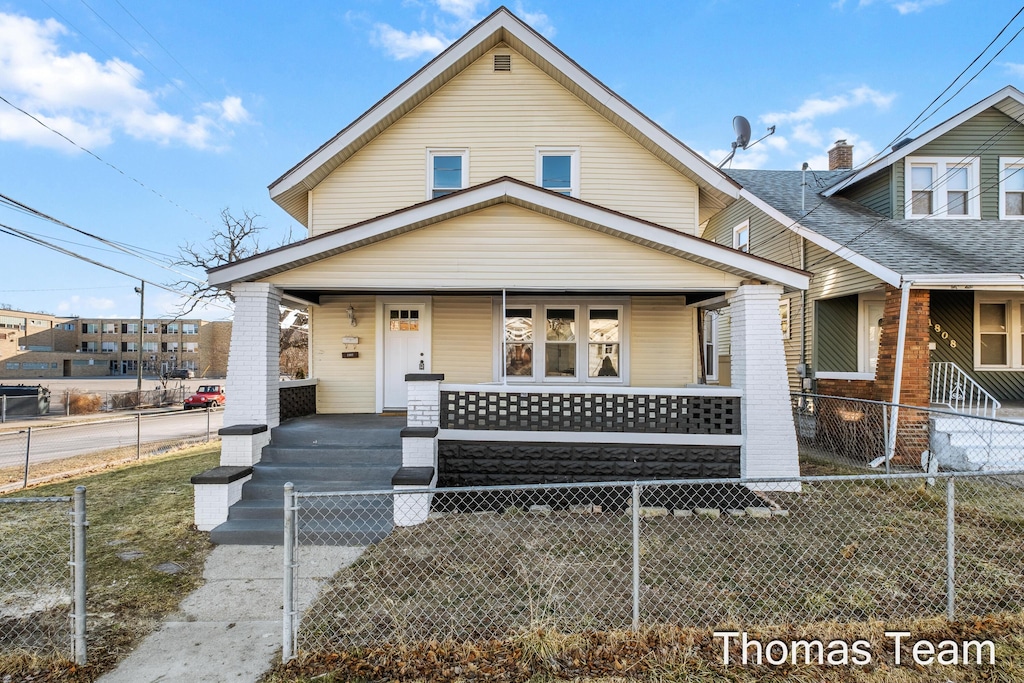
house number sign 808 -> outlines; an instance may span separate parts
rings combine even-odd
[[[929,326],[933,328],[936,333],[940,336],[942,340],[948,343],[951,348],[955,349],[958,345],[956,339],[952,338],[948,332],[943,330],[940,324],[934,323],[929,317]]]

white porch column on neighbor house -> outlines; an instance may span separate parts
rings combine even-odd
[[[221,461],[222,466],[250,466],[259,461],[262,449],[270,441],[270,430],[279,424],[279,392],[280,312],[281,291],[269,284],[263,283],[240,282],[231,287],[236,301],[226,383],[227,395],[225,406]]]
[[[729,298],[731,322],[731,384],[743,392],[741,415],[743,438],[741,457],[741,473],[744,478],[799,476],[798,450],[789,392],[779,310],[781,286],[743,283]],[[764,484],[755,488],[779,490],[800,490],[800,484]]]

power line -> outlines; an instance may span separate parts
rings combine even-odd
[[[11,205],[22,211],[95,240],[112,247],[116,250],[140,259],[182,277],[198,282],[203,281],[190,274],[184,273],[152,259],[133,248],[126,248],[119,243],[113,242],[95,234],[80,229],[0,193],[0,203]]]
[[[181,292],[164,285],[129,273],[50,243],[23,231],[0,222],[0,232],[58,252],[71,257],[122,275],[137,281],[141,281],[168,292],[184,298],[188,300],[229,311],[233,309],[208,300],[204,300]]]

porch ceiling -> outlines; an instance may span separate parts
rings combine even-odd
[[[386,293],[390,296],[456,295],[461,296],[502,296],[503,290],[487,289],[454,289],[380,290],[370,290],[319,287],[321,288],[287,288],[283,290],[284,296],[298,303],[320,305],[322,297],[342,295],[359,296],[372,296]],[[509,289],[503,291],[507,297],[532,295],[585,296],[590,297],[631,295],[636,296],[683,296],[689,305],[711,300],[726,294],[727,290],[683,290],[679,291],[623,290],[600,289],[590,290],[539,290]]]

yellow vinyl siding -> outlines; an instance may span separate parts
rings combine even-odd
[[[694,381],[694,330],[696,311],[685,307],[685,297],[655,297],[635,296],[631,298],[630,333],[630,385],[642,387],[681,387]]]
[[[326,414],[339,413],[375,413],[376,397],[376,376],[375,355],[376,345],[375,296],[335,296],[322,298],[320,307],[310,307],[311,338],[312,342],[310,376],[318,378],[317,397],[317,412]],[[353,349],[359,351],[359,357],[354,359],[342,359],[343,345],[341,339],[345,336],[359,336],[359,345]],[[347,313],[349,304],[355,309],[358,326],[352,328]]]
[[[315,235],[387,213],[426,200],[428,149],[469,149],[469,185],[476,185],[507,175],[531,184],[536,182],[536,147],[579,147],[581,199],[691,234],[695,233],[698,221],[698,188],[692,181],[679,174],[516,52],[502,46],[487,53],[400,120],[395,122],[317,185],[311,192],[310,235]],[[506,73],[492,71],[493,53],[512,54],[512,72]]]
[[[393,289],[424,289],[447,288],[484,289],[520,288],[592,291],[613,288],[622,291],[643,289],[659,291],[736,288],[740,277],[515,206],[504,203],[268,277],[266,281],[282,287]]]
[[[460,383],[480,383],[493,381],[494,367],[494,342],[493,309],[491,297],[444,297],[434,296],[432,304],[432,372],[445,374],[445,382]]]

